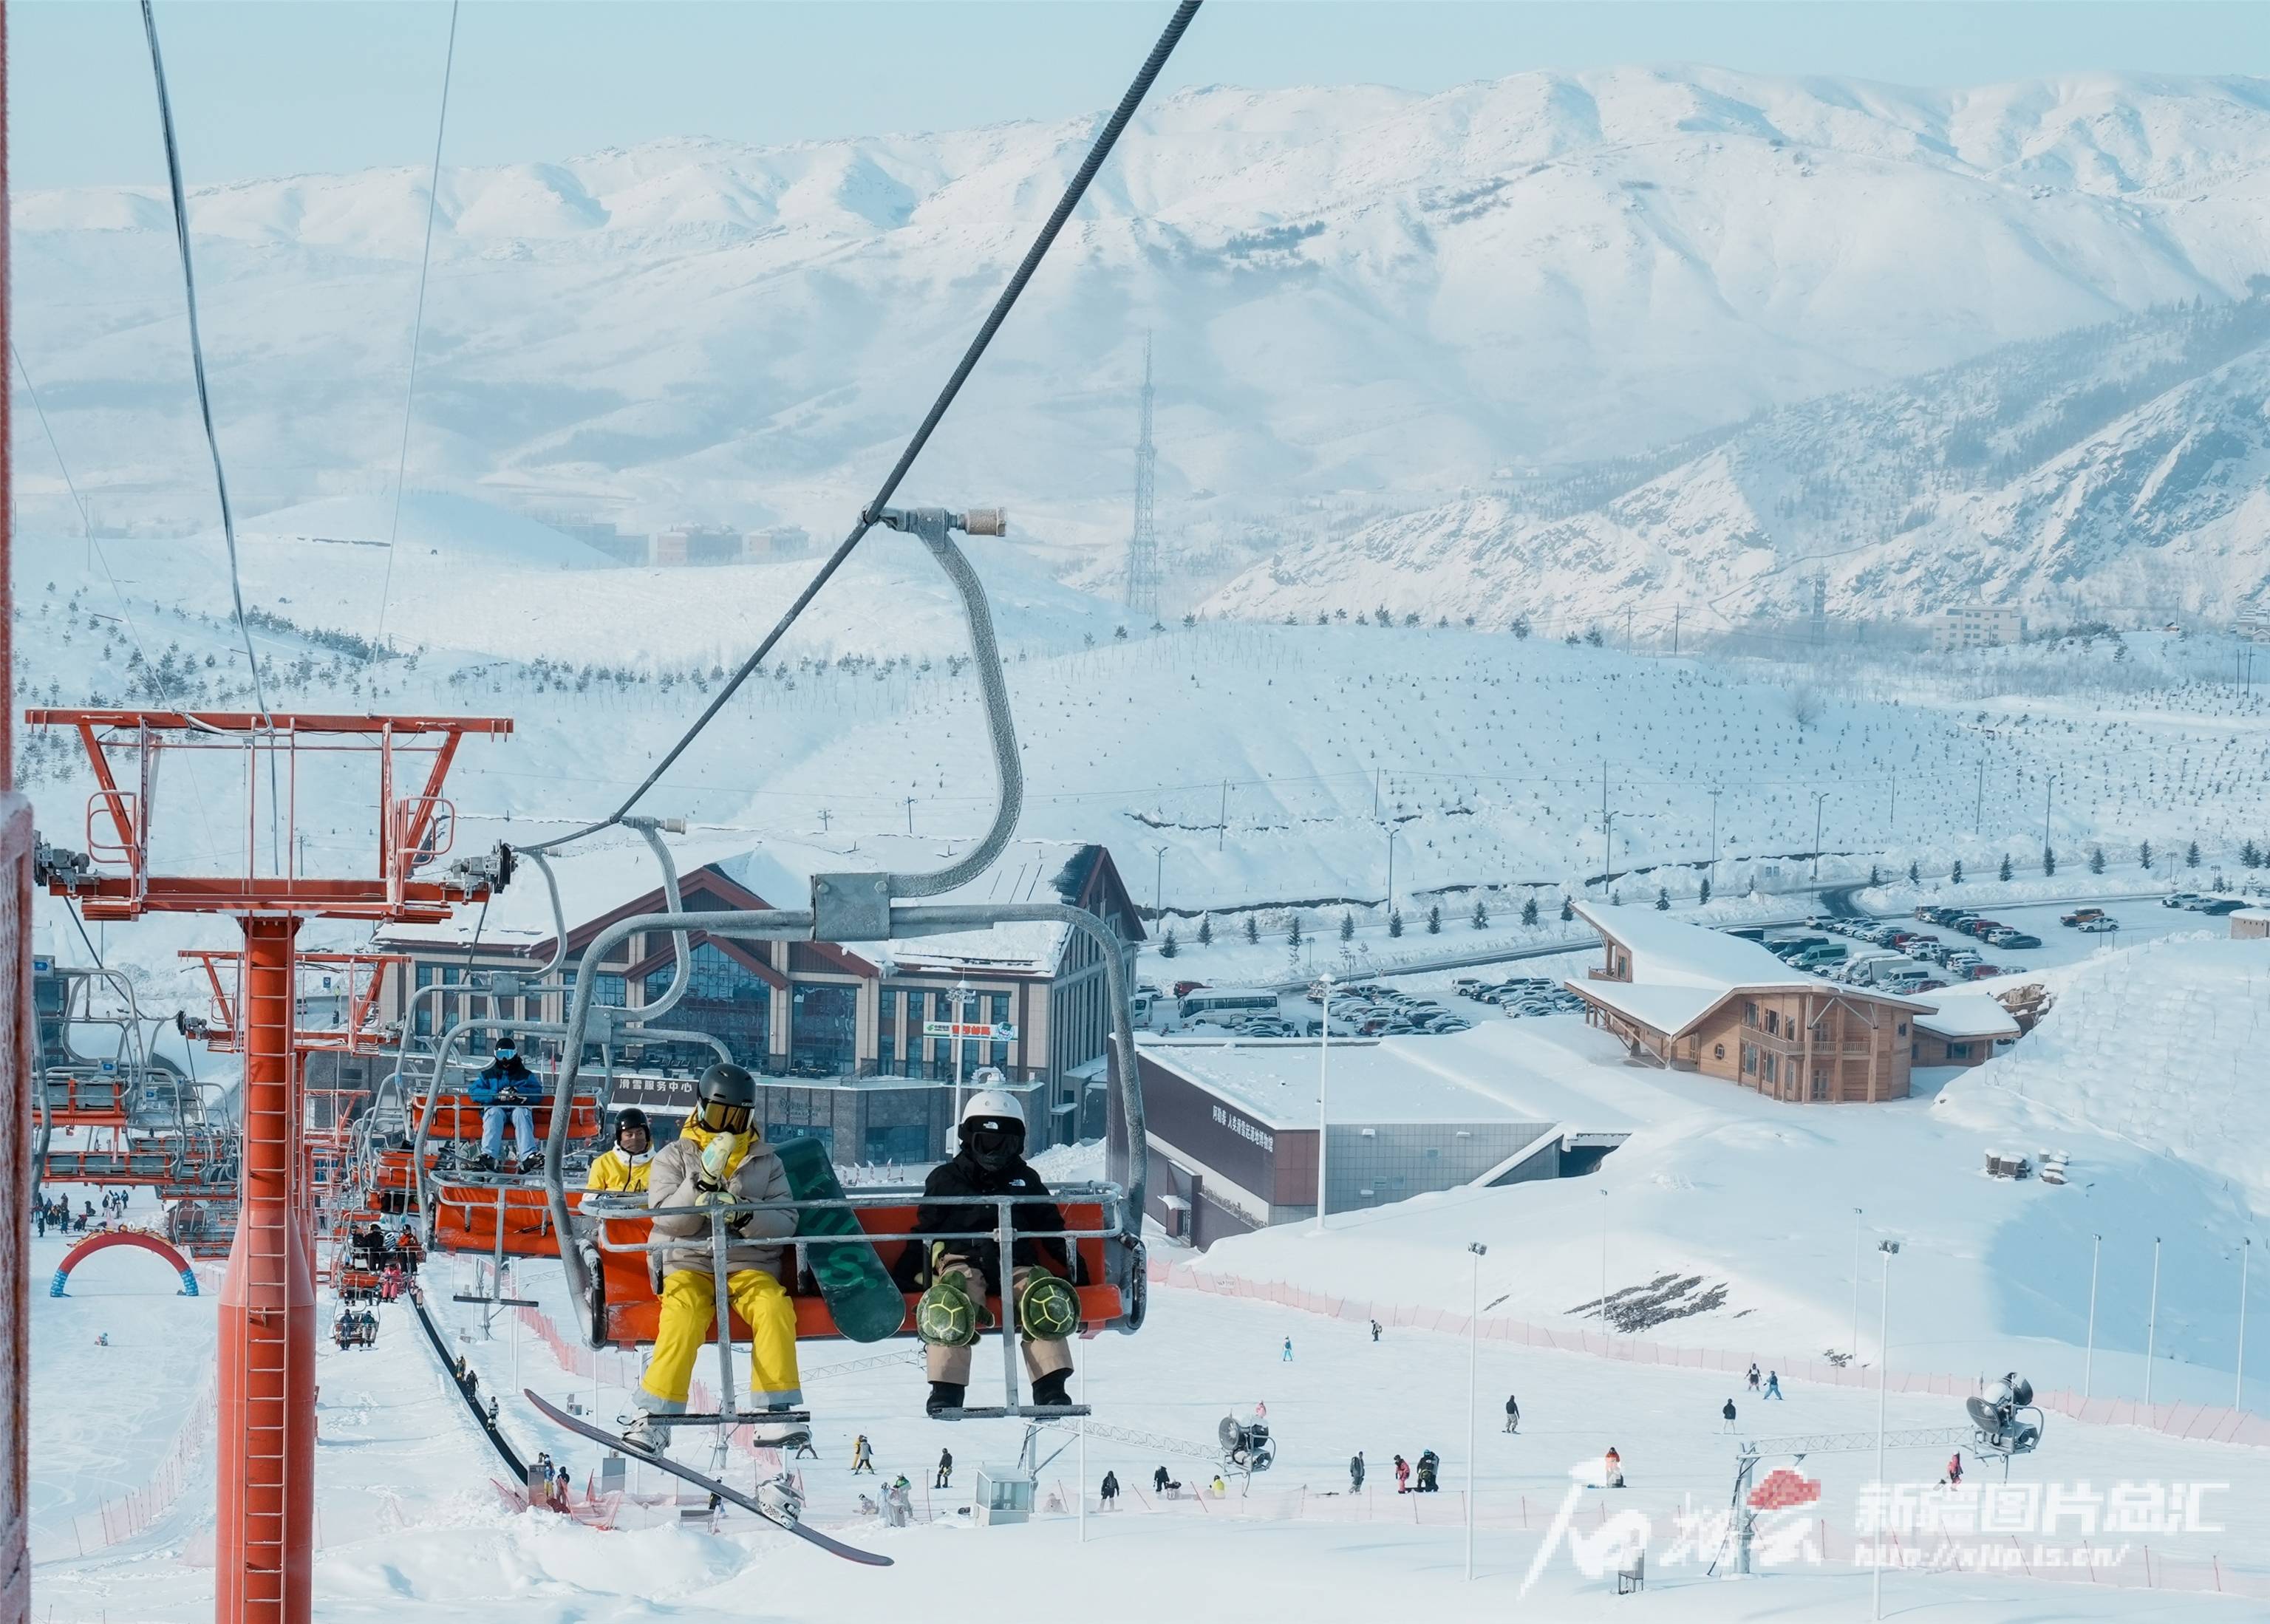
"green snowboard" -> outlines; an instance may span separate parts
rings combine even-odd
[[[862,1343],[878,1342],[899,1332],[907,1316],[904,1298],[851,1211],[842,1208],[813,1208],[799,1211],[797,1237],[814,1242],[805,1247],[810,1270],[819,1285],[838,1331],[849,1339]],[[775,1145],[794,1198],[799,1200],[842,1200],[844,1195],[822,1141],[807,1136]],[[846,1237],[819,1244],[820,1237]]]

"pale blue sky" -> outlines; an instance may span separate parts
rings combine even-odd
[[[766,143],[1073,115],[1112,101],[1170,9],[1164,0],[908,0],[818,4],[657,0],[472,0],[463,8],[446,162],[463,165],[555,159],[679,133]],[[1369,80],[1421,91],[1538,68],[1576,69],[1634,62],[1705,62],[1758,71],[1851,75],[1940,87],[2079,70],[2270,75],[2270,3],[1806,0],[1795,4],[1716,4],[1710,0],[1310,3],[1307,0],[1211,0],[1184,42],[1161,87],[1214,83],[1265,86]],[[432,0],[160,1],[158,14],[190,181],[428,162],[449,8]],[[13,179],[18,188],[94,182],[161,182],[153,101],[137,7],[129,0],[20,0],[8,5]]]

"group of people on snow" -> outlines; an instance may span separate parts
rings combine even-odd
[[[122,1216],[126,1205],[124,1192],[106,1191],[103,1195],[103,1213],[99,1217],[93,1202],[85,1202],[81,1210],[74,1214],[67,1198],[61,1196],[33,1203],[32,1216],[35,1234],[42,1239],[51,1229],[59,1234],[84,1234],[104,1226],[112,1219]]]
[[[1440,1459],[1435,1451],[1429,1450],[1421,1453],[1415,1465],[1398,1454],[1392,1457],[1398,1494],[1438,1492]]]
[[[1762,1391],[1761,1388],[1761,1373],[1759,1366],[1754,1361],[1749,1367],[1747,1375],[1747,1388],[1753,1393],[1762,1393],[1762,1398],[1780,1400],[1784,1396],[1779,1387],[1777,1372],[1766,1373]]]

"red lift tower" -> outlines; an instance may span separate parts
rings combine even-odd
[[[216,1616],[221,1624],[304,1624],[310,1617],[315,1414],[316,1301],[301,1138],[294,1011],[294,944],[302,922],[312,917],[438,923],[458,903],[481,901],[509,877],[508,848],[441,866],[456,821],[441,785],[465,735],[507,736],[513,724],[504,718],[199,713],[130,709],[31,709],[26,723],[77,730],[99,786],[88,802],[86,852],[40,846],[35,871],[53,894],[72,897],[87,918],[129,921],[152,911],[233,916],[244,933],[235,1035],[243,1051],[241,1205],[220,1304]],[[151,873],[150,835],[160,757],[183,752],[234,753],[243,758],[246,852],[237,871],[170,877]],[[293,821],[302,765],[323,767],[327,788],[337,782],[339,755],[363,756],[375,768],[378,826],[375,876],[314,878],[296,871]],[[397,794],[397,756],[430,757],[417,793]]]

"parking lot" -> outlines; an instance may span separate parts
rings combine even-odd
[[[1821,919],[1807,926],[1769,931],[1765,945],[1815,973],[1834,980],[1888,989],[1906,981],[1912,991],[2017,975],[2079,961],[2103,949],[2191,931],[2227,932],[2222,916],[2149,900],[2086,904],[1989,905],[1971,911],[1968,920],[1937,916],[1928,919]],[[1815,959],[1786,951],[1791,944],[1815,943]],[[1820,944],[1844,949],[1842,958],[1817,952]]]

